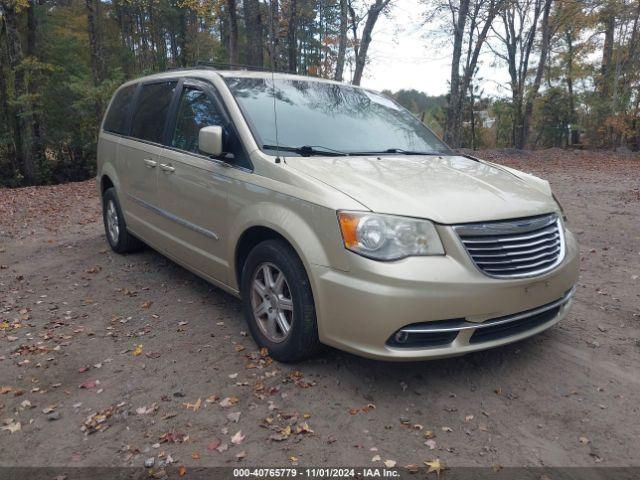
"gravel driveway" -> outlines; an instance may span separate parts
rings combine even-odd
[[[438,459],[448,466],[639,466],[640,437],[640,157],[552,150],[536,153],[481,152],[476,155],[549,178],[581,243],[581,276],[573,309],[565,321],[541,335],[514,345],[447,360],[402,364],[371,361],[330,349],[319,358],[296,366],[281,365],[260,353],[246,332],[238,301],[149,249],[124,257],[110,252],[104,238],[94,181],[55,186],[0,191],[0,465],[124,466],[171,460],[186,467],[228,465],[340,465],[383,466],[386,460],[400,466]]]

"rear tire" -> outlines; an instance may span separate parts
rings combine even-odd
[[[246,259],[241,276],[241,291],[244,315],[253,338],[260,347],[266,347],[271,357],[285,363],[295,363],[310,357],[318,351],[320,344],[318,337],[315,307],[309,280],[301,260],[291,246],[280,240],[267,240],[255,246]]]
[[[114,187],[107,189],[104,193],[102,198],[103,202],[103,219],[107,240],[112,250],[120,254],[133,252],[142,248],[144,244],[139,240],[128,232],[122,211]]]

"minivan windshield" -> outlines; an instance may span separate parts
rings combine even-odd
[[[382,154],[450,154],[450,149],[408,111],[384,95],[357,87],[329,82],[300,79],[237,77],[224,78],[240,106],[261,148],[275,150],[277,146],[286,151],[301,155]]]

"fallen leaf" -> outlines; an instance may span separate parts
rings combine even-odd
[[[232,436],[231,441],[233,444],[238,445],[242,443],[244,441],[245,437],[246,436],[243,436],[241,431],[238,431],[237,433]]]
[[[436,441],[432,439],[428,439],[425,443],[425,445],[429,447],[431,450],[435,449],[437,445],[436,446]]]
[[[426,473],[430,473],[435,472],[438,476],[439,477],[441,472],[445,470],[446,468],[444,464],[438,459],[430,461],[425,461],[424,463],[428,468],[428,472]]]
[[[5,425],[0,428],[0,430],[5,431],[9,431],[10,433],[14,433],[21,430],[21,423],[19,422],[14,422],[13,419],[9,419],[11,420]]]
[[[415,464],[409,464],[404,467],[408,472],[408,473],[413,474],[418,473],[419,469],[419,465]]]
[[[591,442],[590,441],[587,437],[582,436],[580,437],[579,438],[579,442],[584,445],[585,445]]]
[[[389,468],[393,468],[395,467],[397,462],[396,461],[387,459],[384,462],[385,467]]]
[[[143,345],[141,344],[137,344],[139,345],[136,345],[132,353],[134,356],[138,356],[142,354],[143,349]]]
[[[299,424],[296,428],[296,432],[297,434],[301,434],[314,433],[314,432],[309,426],[306,421],[301,424]]]
[[[199,399],[194,403],[183,403],[183,406],[187,409],[196,412],[200,409],[201,405],[201,398],[197,398]]]
[[[228,414],[227,417],[229,420],[235,423],[238,423],[241,415],[241,412],[234,412]]]
[[[372,457],[371,461],[373,462],[377,462],[381,460],[381,459],[380,455],[376,454],[376,455]]]
[[[238,403],[239,400],[238,397],[232,396],[230,397],[225,397],[221,402],[220,400],[220,404],[223,408],[227,408],[232,406]]]
[[[154,403],[148,406],[143,406],[136,409],[136,414],[140,415],[144,415],[149,414],[155,412],[158,408],[158,407],[157,403]]]
[[[185,466],[180,466],[178,470],[178,473],[180,477],[183,477],[187,472],[187,470]]]
[[[220,445],[221,445],[221,441],[218,439],[214,439],[214,440],[210,442],[207,446],[207,450],[212,451],[217,450]]]

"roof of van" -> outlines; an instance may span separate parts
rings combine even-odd
[[[221,70],[210,68],[185,68],[183,69],[175,69],[134,79],[125,83],[124,85],[136,83],[143,81],[160,80],[167,78],[192,77],[196,76],[201,77],[209,77],[217,75],[224,77],[264,78],[267,79],[299,80],[312,81],[345,85],[344,83],[333,80],[315,77],[306,76],[288,73],[265,71],[241,70]]]

